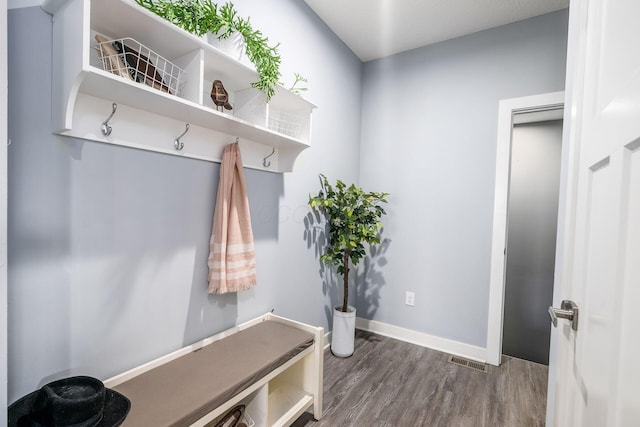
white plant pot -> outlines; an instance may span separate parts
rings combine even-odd
[[[352,355],[354,351],[355,327],[356,310],[353,306],[348,306],[348,311],[344,312],[340,311],[341,306],[335,306],[333,314],[333,326],[331,348],[332,353],[336,356],[341,357],[348,357]]]

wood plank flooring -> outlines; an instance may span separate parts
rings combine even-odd
[[[305,413],[294,423],[294,427],[382,426],[487,427],[515,427],[544,426],[548,367],[506,356],[501,367],[488,366],[486,373],[449,363],[447,354],[378,335],[357,330],[354,355],[345,359],[334,357],[328,349],[325,353],[324,378],[324,417],[319,421],[314,421],[311,414]]]

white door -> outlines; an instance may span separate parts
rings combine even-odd
[[[562,272],[557,278],[561,289],[554,302],[557,308],[561,299],[574,300],[579,308],[578,331],[573,331],[567,321],[560,321],[555,334],[558,353],[556,364],[557,381],[551,385],[550,399],[555,395],[554,426],[640,426],[640,259],[640,31],[640,0],[572,0],[570,12],[566,126],[570,152],[565,163],[566,202],[564,231],[559,242]]]

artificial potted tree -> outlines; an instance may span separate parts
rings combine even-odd
[[[387,202],[388,193],[372,192],[366,192],[353,184],[348,186],[338,179],[334,187],[330,184],[325,176],[320,174],[321,190],[317,195],[310,196],[309,205],[324,216],[328,225],[328,242],[324,252],[321,256],[321,260],[326,263],[337,267],[337,273],[343,276],[343,304],[334,307],[333,316],[333,327],[331,349],[333,354],[340,357],[347,357],[353,355],[354,347],[356,309],[348,304],[349,288],[349,264],[357,265],[366,254],[364,244],[380,244],[379,232],[382,225],[380,219],[385,212],[381,205]]]

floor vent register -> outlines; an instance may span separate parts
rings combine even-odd
[[[457,356],[449,356],[449,362],[457,365],[467,367],[474,370],[485,373],[487,372],[487,365],[482,363],[470,360],[465,359]]]

